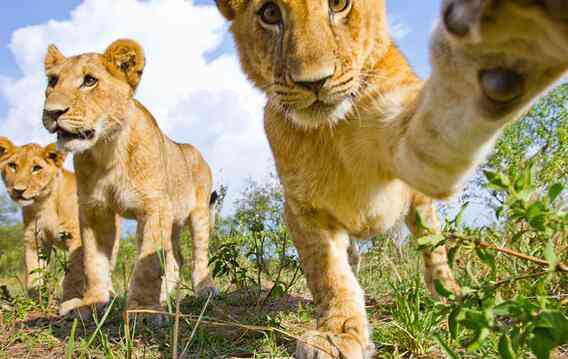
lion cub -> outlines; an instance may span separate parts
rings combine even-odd
[[[568,0],[545,1],[439,0],[441,18],[433,28],[430,43],[431,74],[425,82],[419,79],[389,33],[386,0],[215,0],[221,13],[230,22],[242,68],[248,77],[266,96],[264,125],[285,195],[285,214],[318,315],[317,331],[307,332],[297,344],[296,358],[372,358],[374,350],[365,304],[364,292],[350,266],[358,261],[349,255],[349,239],[362,239],[384,233],[404,220],[416,238],[443,232],[432,199],[444,199],[461,190],[462,185],[491,150],[504,126],[520,118],[537,98],[568,72]],[[459,295],[461,291],[450,270],[445,246],[424,250],[425,281],[432,294],[437,294],[436,282]]]
[[[145,60],[142,47],[132,40],[121,39],[111,44],[103,54],[88,53],[66,58],[54,45],[49,46],[45,61],[45,69],[48,79],[43,122],[47,130],[57,134],[57,143],[60,148],[74,153],[74,163],[77,175],[81,232],[85,254],[86,291],[82,302],[75,307],[86,315],[93,307],[108,304],[111,281],[111,257],[118,230],[117,220],[118,216],[137,220],[138,256],[128,291],[128,309],[154,309],[162,307],[169,293],[176,288],[182,263],[179,239],[183,226],[189,224],[193,242],[192,280],[194,289],[198,294],[216,293],[208,269],[208,246],[212,207],[212,176],[210,168],[197,149],[190,145],[175,143],[163,134],[150,112],[133,97],[143,71]]]
[[[62,168],[66,154],[56,150],[54,143],[44,148],[34,143],[18,147],[5,137],[0,137],[0,168],[6,189],[11,199],[21,207],[24,225],[25,267],[25,285],[30,293],[34,293],[41,280],[38,270],[45,267],[46,263],[40,256],[40,250],[50,251],[55,247],[69,251],[70,265],[63,281],[63,296],[60,310],[64,312],[67,305],[83,295],[84,282],[83,267],[83,252],[80,238],[75,174]]]

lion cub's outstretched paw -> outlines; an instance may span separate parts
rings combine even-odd
[[[443,31],[435,38],[442,41],[433,41],[436,56],[445,58],[438,62],[446,67],[464,70],[460,75],[470,83],[478,82],[481,97],[478,103],[481,115],[493,120],[499,120],[508,114],[518,115],[515,111],[520,109],[562,76],[568,68],[568,0],[444,0],[441,27]]]
[[[306,333],[297,343],[296,351],[295,355],[297,359],[327,359],[331,358],[354,359],[366,359],[371,358],[374,352],[374,346],[370,343],[363,343],[357,338],[350,334],[336,334],[314,331]]]
[[[506,1],[488,0],[445,0],[444,5],[443,18],[444,24],[449,32],[457,37],[464,38],[469,37],[474,39],[484,33],[491,34],[491,30],[504,27],[520,34],[528,34],[527,30],[532,29],[520,28],[508,28],[509,24],[513,25],[515,16],[523,13],[524,17],[529,17],[535,20],[535,23],[541,23],[538,18],[545,21],[550,20],[557,20],[564,21],[568,20],[568,0],[510,0]]]

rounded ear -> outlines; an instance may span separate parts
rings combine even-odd
[[[47,53],[44,59],[44,66],[46,70],[52,67],[53,66],[63,63],[65,61],[65,57],[58,49],[55,45],[51,44],[48,47]]]
[[[233,1],[231,0],[215,0],[217,7],[220,12],[227,20],[231,21],[235,18],[236,14],[235,9],[233,6]]]
[[[54,163],[57,167],[62,168],[65,160],[67,156],[67,152],[57,150],[56,144],[52,143],[45,147],[44,152],[44,158],[48,161]]]
[[[12,142],[6,137],[1,137],[0,135],[0,160],[1,160],[7,157],[11,154],[12,154],[16,146],[14,146]]]
[[[106,66],[109,72],[114,76],[128,83],[134,91],[135,91],[141,79],[145,64],[145,59],[142,47],[135,41],[128,39],[119,39],[112,43],[105,51],[104,55],[106,62]]]
[[[6,137],[4,137],[0,136],[0,169],[3,168],[7,161],[10,157],[15,151],[17,147]]]

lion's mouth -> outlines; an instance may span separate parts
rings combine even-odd
[[[58,140],[92,140],[95,136],[95,130],[87,130],[76,133],[68,131],[63,128],[59,126],[58,126],[55,131],[57,135]]]
[[[19,205],[24,207],[33,204],[35,200],[35,195],[34,197],[30,197],[28,198],[23,195],[15,194],[11,194],[11,196],[12,200],[16,202]]]
[[[332,111],[339,105],[335,103],[333,104],[329,104],[324,102],[320,100],[317,100],[309,106],[308,109],[318,112],[327,112]]]

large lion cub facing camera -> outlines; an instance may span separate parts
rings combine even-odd
[[[12,200],[21,207],[24,227],[24,249],[25,283],[28,292],[37,294],[37,288],[41,283],[41,270],[46,268],[45,254],[49,254],[54,247],[69,251],[69,264],[63,282],[63,294],[60,311],[64,313],[70,304],[83,296],[84,281],[83,268],[83,254],[80,236],[75,175],[62,167],[67,154],[56,150],[55,143],[45,147],[35,144],[29,144],[22,146],[16,146],[8,138],[0,137],[0,169],[6,190]]]
[[[84,298],[75,308],[85,315],[94,307],[108,303],[111,284],[111,258],[118,230],[117,216],[137,220],[137,260],[128,291],[128,309],[156,309],[162,306],[169,293],[176,288],[182,263],[179,239],[183,227],[189,223],[193,245],[192,279],[195,292],[202,294],[217,292],[208,272],[208,246],[212,208],[212,176],[210,168],[197,149],[190,145],[175,143],[163,134],[151,114],[133,96],[141,78],[145,62],[143,50],[135,41],[122,39],[111,44],[103,54],[88,53],[66,58],[54,45],[49,46],[45,61],[45,69],[48,79],[43,122],[47,130],[57,134],[57,143],[60,148],[74,153],[74,164],[77,175],[81,232],[85,256],[86,288]]]
[[[265,127],[285,194],[285,213],[318,313],[317,331],[307,333],[297,344],[297,358],[325,358],[330,356],[354,359],[371,356],[373,352],[363,292],[351,270],[348,252],[350,238],[365,238],[383,232],[404,218],[416,236],[425,234],[416,221],[418,212],[433,231],[440,231],[431,198],[446,198],[460,189],[463,182],[491,149],[502,128],[522,115],[537,96],[565,74],[568,68],[568,0],[533,1],[521,0],[442,0],[441,22],[433,30],[430,49],[432,72],[427,82],[417,77],[389,35],[385,0],[216,0],[220,11],[230,21],[243,69],[256,86],[266,92]],[[433,291],[436,280],[458,293],[459,289],[448,268],[446,248],[424,252],[426,285]]]

